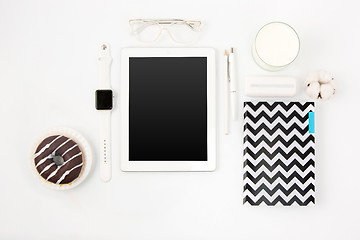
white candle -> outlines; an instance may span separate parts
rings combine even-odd
[[[253,46],[253,54],[254,58],[258,65],[267,70],[274,71],[280,70],[288,65],[293,62],[296,58],[299,52],[300,48],[300,41],[298,36],[296,32],[292,27],[285,23],[279,22],[273,22],[268,24],[267,24],[260,29],[255,39],[255,42]]]

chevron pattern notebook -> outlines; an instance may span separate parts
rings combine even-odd
[[[244,161],[243,165],[244,169],[244,196],[243,203],[253,205],[293,205],[297,204],[303,206],[315,203],[315,158],[314,114],[315,102],[291,102],[287,103],[281,102],[244,102]]]

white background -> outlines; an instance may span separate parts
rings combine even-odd
[[[359,183],[360,160],[359,155],[359,112],[360,21],[358,1],[237,1],[233,0],[209,1],[192,0],[170,1],[160,0],[106,1],[30,1],[0,0],[0,108],[1,112],[0,139],[1,152],[0,181],[0,239],[256,239],[359,239],[360,190]],[[217,83],[218,169],[213,173],[124,173],[119,170],[120,109],[117,101],[112,117],[113,159],[113,179],[107,184],[100,182],[98,160],[94,164],[87,179],[75,189],[63,192],[46,189],[33,177],[29,168],[30,151],[35,139],[47,128],[60,125],[74,128],[83,134],[91,144],[94,156],[98,156],[98,115],[94,108],[94,91],[98,85],[97,55],[99,46],[103,41],[111,43],[113,56],[112,83],[116,95],[120,95],[120,50],[124,47],[190,46],[215,48],[217,56]],[[239,81],[243,83],[244,76],[250,74],[270,74],[258,68],[251,58],[251,47],[255,33],[264,24],[273,20],[285,21],[296,29],[301,39],[301,52],[294,64],[277,74],[295,76],[299,83],[297,99],[306,100],[302,84],[307,72],[324,69],[334,74],[338,82],[338,91],[334,98],[326,102],[317,102],[316,121],[317,146],[316,207],[243,207],[242,202],[242,146],[241,121],[232,122],[230,136],[223,135],[223,68],[222,57],[224,49],[234,46],[237,54]],[[200,40],[190,45],[175,44],[164,35],[160,42],[153,44],[139,44],[129,33],[128,20],[134,18],[165,18],[202,19],[203,31]],[[244,100],[242,93],[239,103]]]

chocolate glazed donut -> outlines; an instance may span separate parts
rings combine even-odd
[[[67,184],[72,182],[80,176],[83,166],[83,155],[77,143],[71,139],[67,137],[60,135],[55,135],[46,138],[39,144],[34,155],[34,163],[37,170],[41,177],[47,181],[51,182],[55,184]]]

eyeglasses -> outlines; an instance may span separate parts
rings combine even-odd
[[[131,20],[129,22],[131,29],[131,33],[135,35],[139,41],[146,42],[153,42],[159,39],[163,31],[166,31],[173,41],[180,43],[188,43],[194,41],[198,37],[200,30],[201,21],[190,21],[178,19],[165,19],[161,20],[141,19],[137,19]]]

